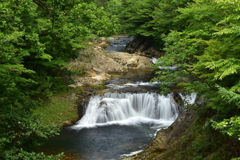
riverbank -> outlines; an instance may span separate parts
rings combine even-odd
[[[240,144],[238,140],[225,134],[225,135],[213,129],[209,124],[210,123],[205,123],[209,117],[211,117],[214,112],[209,110],[204,110],[202,106],[198,106],[199,110],[196,110],[196,107],[192,107],[192,109],[183,111],[178,118],[172,125],[165,129],[160,130],[157,134],[154,140],[145,147],[142,152],[129,157],[124,158],[123,160],[239,160],[239,158],[231,158],[234,157],[239,157],[239,150]]]
[[[46,124],[44,125],[55,124],[59,124],[62,126],[67,126],[72,124],[78,120],[78,111],[76,102],[78,97],[77,96],[77,90],[72,88],[69,88],[69,89],[60,93],[56,93],[52,96],[45,102],[42,103],[39,107],[35,108],[33,112],[34,112],[35,115],[40,115],[41,117],[41,123]]]
[[[191,126],[196,118],[196,112],[184,110],[182,110],[179,114],[178,118],[175,121],[172,125],[167,128],[160,130],[157,134],[153,141],[146,146],[143,150],[143,151],[136,154],[132,156],[124,158],[123,160],[148,160],[167,159],[171,160],[175,159],[173,155],[177,153],[179,149],[178,144],[179,146],[179,142],[177,142],[181,137],[185,135],[188,127]],[[178,160],[184,160],[179,157],[180,159]]]

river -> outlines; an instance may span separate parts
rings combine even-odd
[[[148,82],[153,76],[152,71],[138,71],[134,70],[122,75],[115,75],[115,78],[107,84],[108,92],[103,95],[92,96],[87,107],[85,115],[74,125],[63,129],[59,136],[51,137],[40,150],[46,153],[54,153],[65,152],[68,158],[66,159],[79,160],[117,160],[129,155],[139,152],[150,142],[152,141],[157,131],[168,126],[174,122],[178,115],[178,109],[174,102],[171,94],[164,96],[158,95],[158,84],[154,83],[152,84]],[[113,45],[108,50],[122,51],[126,42],[131,40],[123,37],[110,43]],[[118,93],[114,93],[114,91],[118,91]]]

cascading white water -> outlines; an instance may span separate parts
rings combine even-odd
[[[77,122],[77,125],[88,125],[102,123],[106,123],[114,121],[120,121],[136,117],[168,121],[173,121],[177,118],[178,112],[177,107],[173,101],[171,94],[166,96],[160,95],[156,93],[106,93],[102,96],[99,95],[91,97],[85,114],[82,119]]]
[[[179,93],[180,96],[184,103],[184,106],[188,105],[193,104],[195,103],[197,96],[197,94],[196,93],[186,94]]]
[[[174,71],[178,69],[178,67],[176,66],[168,66],[162,67],[164,66],[159,66],[159,69],[163,70],[168,69],[173,70]],[[152,57],[151,59],[154,65],[155,64],[156,64],[158,60],[157,58]],[[160,63],[162,63],[161,61]]]
[[[158,87],[159,86],[159,82],[150,82],[152,83],[148,82],[144,82],[138,81],[140,82],[131,83],[127,83],[122,85],[116,84],[118,85],[114,84],[110,84],[106,85],[108,87],[113,89],[117,89],[131,87],[138,87],[145,86],[152,87],[150,86],[154,87]]]

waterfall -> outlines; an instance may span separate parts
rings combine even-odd
[[[184,106],[194,104],[196,100],[197,96],[197,94],[196,93],[186,94],[179,93],[179,94],[181,98],[184,102]]]
[[[173,121],[177,118],[178,114],[177,106],[175,104],[172,99],[172,95],[170,94],[166,96],[160,95],[156,93],[106,93],[102,96],[98,95],[91,97],[91,98],[87,107],[86,112],[82,119],[77,122],[76,126],[80,125],[90,125],[107,123],[117,121],[122,121],[133,118],[139,118],[157,120],[169,121]]]
[[[161,70],[164,70],[169,69],[173,71],[175,71],[179,68],[176,66],[168,66],[162,67],[164,66],[159,66],[160,71]],[[151,61],[154,63],[152,64],[156,64],[158,60],[157,58],[153,57],[152,56]],[[158,63],[163,63],[161,61]]]

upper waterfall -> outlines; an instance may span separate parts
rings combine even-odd
[[[87,107],[85,115],[79,120],[75,126],[76,127],[92,125],[104,124],[116,122],[120,123],[127,120],[131,120],[135,119],[135,121],[150,121],[148,120],[155,121],[169,121],[173,122],[178,116],[178,111],[177,107],[174,102],[171,94],[166,96],[160,95],[156,93],[106,93],[101,96],[99,95],[91,97],[91,98]]]
[[[184,106],[194,104],[196,100],[197,96],[197,93],[186,94],[180,93],[179,94],[184,103]]]

